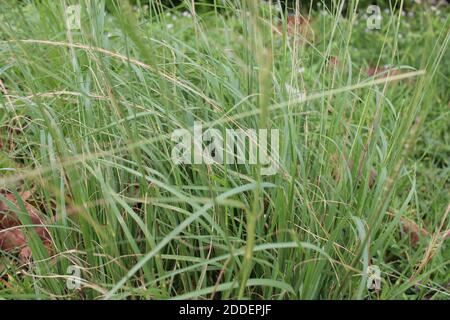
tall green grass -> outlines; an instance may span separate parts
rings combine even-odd
[[[82,1],[82,30],[67,30],[63,9],[74,1],[25,1],[23,6],[0,4],[0,77],[6,86],[0,99],[3,142],[12,137],[13,148],[1,150],[1,187],[11,191],[32,190],[31,202],[49,222],[53,249],[48,251],[25,220],[23,225],[34,259],[24,265],[13,252],[2,252],[0,296],[7,299],[32,298],[102,299],[235,298],[268,299],[370,299],[449,298],[449,248],[442,234],[449,229],[448,111],[449,21],[447,8],[439,15],[423,6],[411,17],[403,16],[399,10],[383,14],[382,30],[367,31],[358,1],[350,1],[347,17],[342,17],[343,0],[315,12],[302,8],[302,14],[311,14],[314,37],[288,36],[285,13],[259,1],[216,1],[210,12],[198,16],[191,0],[176,9],[164,10],[154,1],[150,6],[134,8],[124,1]],[[280,169],[274,176],[262,176],[258,165],[175,165],[171,158],[173,131],[180,128],[192,129],[195,121],[201,121],[205,127],[242,129],[275,128],[280,130]],[[381,291],[367,290],[367,268],[372,265],[380,267],[382,280]],[[405,221],[414,221],[430,233],[414,245],[404,227]],[[82,288],[73,291],[67,287],[69,265],[81,268]],[[400,70],[400,74],[366,75],[369,67],[388,65]],[[329,63],[331,55],[338,63],[336,67]]]

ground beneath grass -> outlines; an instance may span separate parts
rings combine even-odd
[[[450,55],[448,47],[450,36],[449,5],[406,4],[395,8],[382,7],[378,19],[362,4],[356,8],[321,4],[292,13],[257,1],[229,1],[214,7],[192,7],[190,0],[173,9],[149,5],[116,7],[109,3],[80,1],[80,25],[62,2],[46,1],[0,2],[0,297],[7,299],[122,299],[217,298],[286,299],[448,299],[450,295],[450,180]],[[174,132],[182,128],[192,132],[196,122],[225,135],[227,129],[243,130],[276,129],[279,133],[279,147],[265,165],[245,163],[174,163]],[[244,134],[247,149],[261,147],[261,140],[253,141]],[[266,164],[276,169],[274,174],[263,175]]]

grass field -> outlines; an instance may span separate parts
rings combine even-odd
[[[450,169],[450,97],[449,6],[410,5],[398,0],[394,9],[382,8],[381,30],[367,28],[372,16],[359,1],[349,1],[344,16],[342,0],[332,6],[318,5],[300,10],[305,19],[286,18],[287,12],[261,1],[215,1],[216,5],[197,12],[192,0],[165,10],[156,4],[131,6],[124,0],[119,7],[110,1],[43,1],[0,1],[0,188],[0,298],[10,299],[450,299]],[[279,158],[270,160],[277,173],[263,176],[263,164],[176,164],[172,159],[175,129],[193,130],[194,121],[224,133],[229,129],[279,129]],[[80,29],[70,24],[66,6],[80,3]]]

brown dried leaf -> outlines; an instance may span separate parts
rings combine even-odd
[[[335,69],[339,67],[340,66],[340,62],[338,58],[335,56],[329,56],[327,59],[327,66],[331,69]]]
[[[20,228],[14,228],[21,226],[21,223],[17,216],[5,202],[0,200],[0,249],[6,251],[11,251],[17,249],[21,249],[20,257],[23,258],[30,257],[31,252],[26,242],[26,238],[23,232]],[[36,232],[43,242],[50,243],[50,235],[43,221],[35,208],[26,201],[31,195],[26,192],[22,193],[21,198],[30,217],[31,223],[43,226],[35,227]],[[14,195],[4,190],[0,190],[1,195],[18,208],[20,208],[18,201]]]
[[[378,176],[377,171],[373,168],[371,168],[370,172],[369,183],[368,181],[369,188],[373,188],[376,182],[377,176]],[[332,173],[333,177],[336,182],[339,182],[341,177],[338,168],[335,168]],[[330,158],[331,163],[335,164],[338,163],[339,159],[340,159],[337,153],[334,153]],[[353,168],[353,164],[354,166],[353,160],[347,160],[345,157],[345,163],[351,171]],[[358,175],[358,179],[361,179],[362,175],[361,171]]]
[[[24,235],[22,231],[17,229],[13,229],[15,230],[0,230],[0,249],[6,251],[10,251],[15,249],[20,248],[26,245],[26,240]]]
[[[32,256],[32,252],[30,247],[28,246],[24,246],[26,247],[22,248],[19,254],[19,259],[24,263],[26,263],[30,261]]]
[[[417,246],[418,243],[421,238],[429,236],[429,232],[426,229],[422,228],[415,222],[414,221],[404,217],[401,217],[402,231],[409,235],[410,239],[411,246],[413,247]]]
[[[385,66],[383,67],[369,67],[367,71],[367,75],[370,77],[380,75],[381,78],[385,78],[398,75],[401,74],[401,71],[397,69],[393,69]],[[396,84],[400,80],[396,80],[391,82],[392,84]]]

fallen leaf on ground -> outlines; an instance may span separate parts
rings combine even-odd
[[[403,232],[409,235],[410,239],[410,242],[412,247],[416,247],[421,238],[429,236],[429,232],[425,229],[421,227],[415,222],[414,221],[404,217],[401,217],[401,221],[402,227]]]
[[[380,78],[385,78],[400,75],[402,71],[386,66],[382,67],[369,67],[367,71],[367,76],[372,77],[380,75]],[[394,80],[396,81],[391,81],[392,84],[396,84],[401,80]],[[406,81],[410,81],[412,80],[406,79]]]
[[[31,257],[31,251],[26,241],[26,238],[24,234],[22,224],[15,213],[11,209],[6,202],[0,199],[0,250],[9,251],[20,250],[19,256],[23,262]],[[21,195],[21,199],[24,204],[32,224],[37,225],[34,229],[39,237],[47,246],[50,242],[50,236],[43,220],[38,213],[38,211],[26,201],[31,195],[31,193],[26,192]],[[18,209],[21,208],[14,194],[1,189],[0,194],[10,202]]]
[[[334,69],[340,66],[340,63],[339,59],[335,56],[329,56],[327,59],[327,66],[332,69]]]
[[[286,19],[286,31],[288,36],[296,38],[301,43],[306,42],[310,42],[314,41],[314,32],[311,26],[311,20],[309,17],[305,17],[298,15],[289,15]],[[284,23],[280,22],[277,27],[277,31],[280,33],[283,33]]]
[[[376,182],[376,180],[378,176],[377,171],[372,167],[370,170],[370,174],[368,184],[369,188],[373,188]],[[338,168],[335,168],[332,173],[333,179],[337,182],[339,182],[341,178]],[[340,159],[337,153],[334,153],[331,157],[330,159],[333,164],[337,163]],[[348,167],[349,170],[353,170],[353,166],[354,166],[353,160],[348,160],[345,158],[345,163]],[[362,172],[359,170],[358,176],[358,180],[361,180],[362,176]]]

